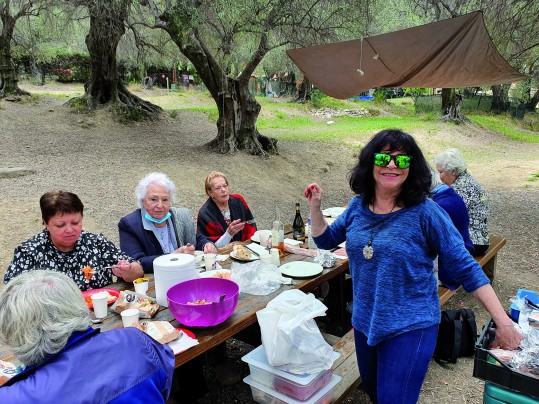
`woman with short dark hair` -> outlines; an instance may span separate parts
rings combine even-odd
[[[440,320],[440,307],[433,261],[436,256],[447,271],[447,279],[472,293],[487,309],[498,326],[496,338],[501,348],[516,349],[522,338],[513,326],[479,265],[467,251],[462,238],[443,209],[427,197],[431,183],[430,169],[421,151],[412,136],[399,130],[390,129],[377,133],[360,153],[358,163],[351,171],[349,180],[352,190],[357,194],[337,220],[328,226],[321,212],[322,191],[317,184],[310,184],[304,192],[310,207],[312,231],[316,245],[320,248],[330,249],[345,241],[353,287],[353,306],[352,323],[354,330],[357,358],[363,386],[373,402],[394,403],[410,403],[417,402],[422,384],[435,348]]]
[[[142,267],[129,256],[118,249],[101,234],[94,234],[82,230],[84,204],[77,195],[71,192],[59,191],[44,193],[40,199],[40,204],[43,223],[45,227],[43,231],[23,243],[15,249],[13,259],[4,276],[4,283],[25,272],[37,269],[47,269],[64,273],[74,280],[81,290],[102,287],[111,283],[113,274],[129,282],[143,275]]]

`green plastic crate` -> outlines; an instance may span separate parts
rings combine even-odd
[[[538,404],[539,400],[527,395],[521,394],[489,382],[485,382],[483,401],[484,404]]]

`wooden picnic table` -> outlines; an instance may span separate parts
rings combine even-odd
[[[158,320],[171,322],[173,326],[186,328],[192,331],[198,340],[199,344],[175,356],[177,367],[206,352],[210,349],[221,344],[257,322],[256,312],[266,307],[267,303],[285,290],[296,288],[308,293],[312,291],[326,281],[334,282],[337,288],[344,283],[345,273],[348,269],[348,260],[339,259],[333,267],[324,269],[322,273],[315,277],[303,279],[294,279],[293,285],[283,285],[273,293],[265,296],[258,296],[240,293],[238,304],[232,316],[220,325],[204,328],[186,327],[177,322],[168,307],[160,307],[158,313],[153,317],[152,321]],[[104,319],[102,324],[94,324],[93,328],[99,328],[103,331],[123,327],[120,315],[114,312],[109,308],[108,316]],[[345,305],[344,298],[334,300],[328,310],[334,319],[341,319],[346,323]],[[281,264],[296,261],[312,261],[312,257],[285,252],[281,259]],[[120,281],[106,286],[118,290],[134,290],[133,284]],[[150,279],[150,286],[148,290],[148,295],[155,296],[155,290],[153,273],[145,275]],[[0,345],[0,359],[11,359],[7,347]],[[351,327],[345,323],[338,325],[337,331],[342,330],[341,337]],[[232,244],[219,250],[221,254],[229,253],[232,249]],[[229,258],[220,264],[225,268],[230,266],[233,261]],[[249,241],[241,244],[249,244]],[[331,330],[333,334],[336,330]]]

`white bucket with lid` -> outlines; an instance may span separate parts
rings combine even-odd
[[[179,283],[200,277],[195,267],[195,260],[193,255],[189,254],[167,254],[156,258],[153,262],[156,299],[157,303],[162,306],[168,307],[167,294],[168,290],[173,286]]]

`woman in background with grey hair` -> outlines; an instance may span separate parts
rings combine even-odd
[[[474,256],[483,255],[489,247],[488,214],[488,201],[486,193],[478,182],[467,171],[467,166],[464,157],[457,148],[451,148],[443,151],[435,157],[436,170],[440,173],[441,180],[447,185],[451,186],[464,201],[469,215],[469,233],[475,249]]]
[[[0,389],[0,403],[21,403],[40,402],[71,403],[95,401],[104,402],[115,400],[119,402],[144,399],[148,402],[165,402],[170,392],[175,361],[173,353],[168,346],[159,343],[141,331],[133,327],[116,329],[102,333],[90,327],[89,312],[81,293],[74,282],[63,273],[41,270],[36,270],[19,275],[9,282],[0,296],[0,341],[8,346],[20,362],[25,365],[24,370],[7,381]]]
[[[142,265],[145,273],[153,273],[153,260],[162,254],[179,253],[186,253],[193,254],[195,248],[206,253],[217,253],[217,247],[206,237],[196,234],[194,220],[187,208],[175,208],[171,206],[174,201],[175,186],[165,173],[154,172],[141,179],[135,190],[138,209],[122,218],[118,224],[120,244],[121,249],[139,261]]]

